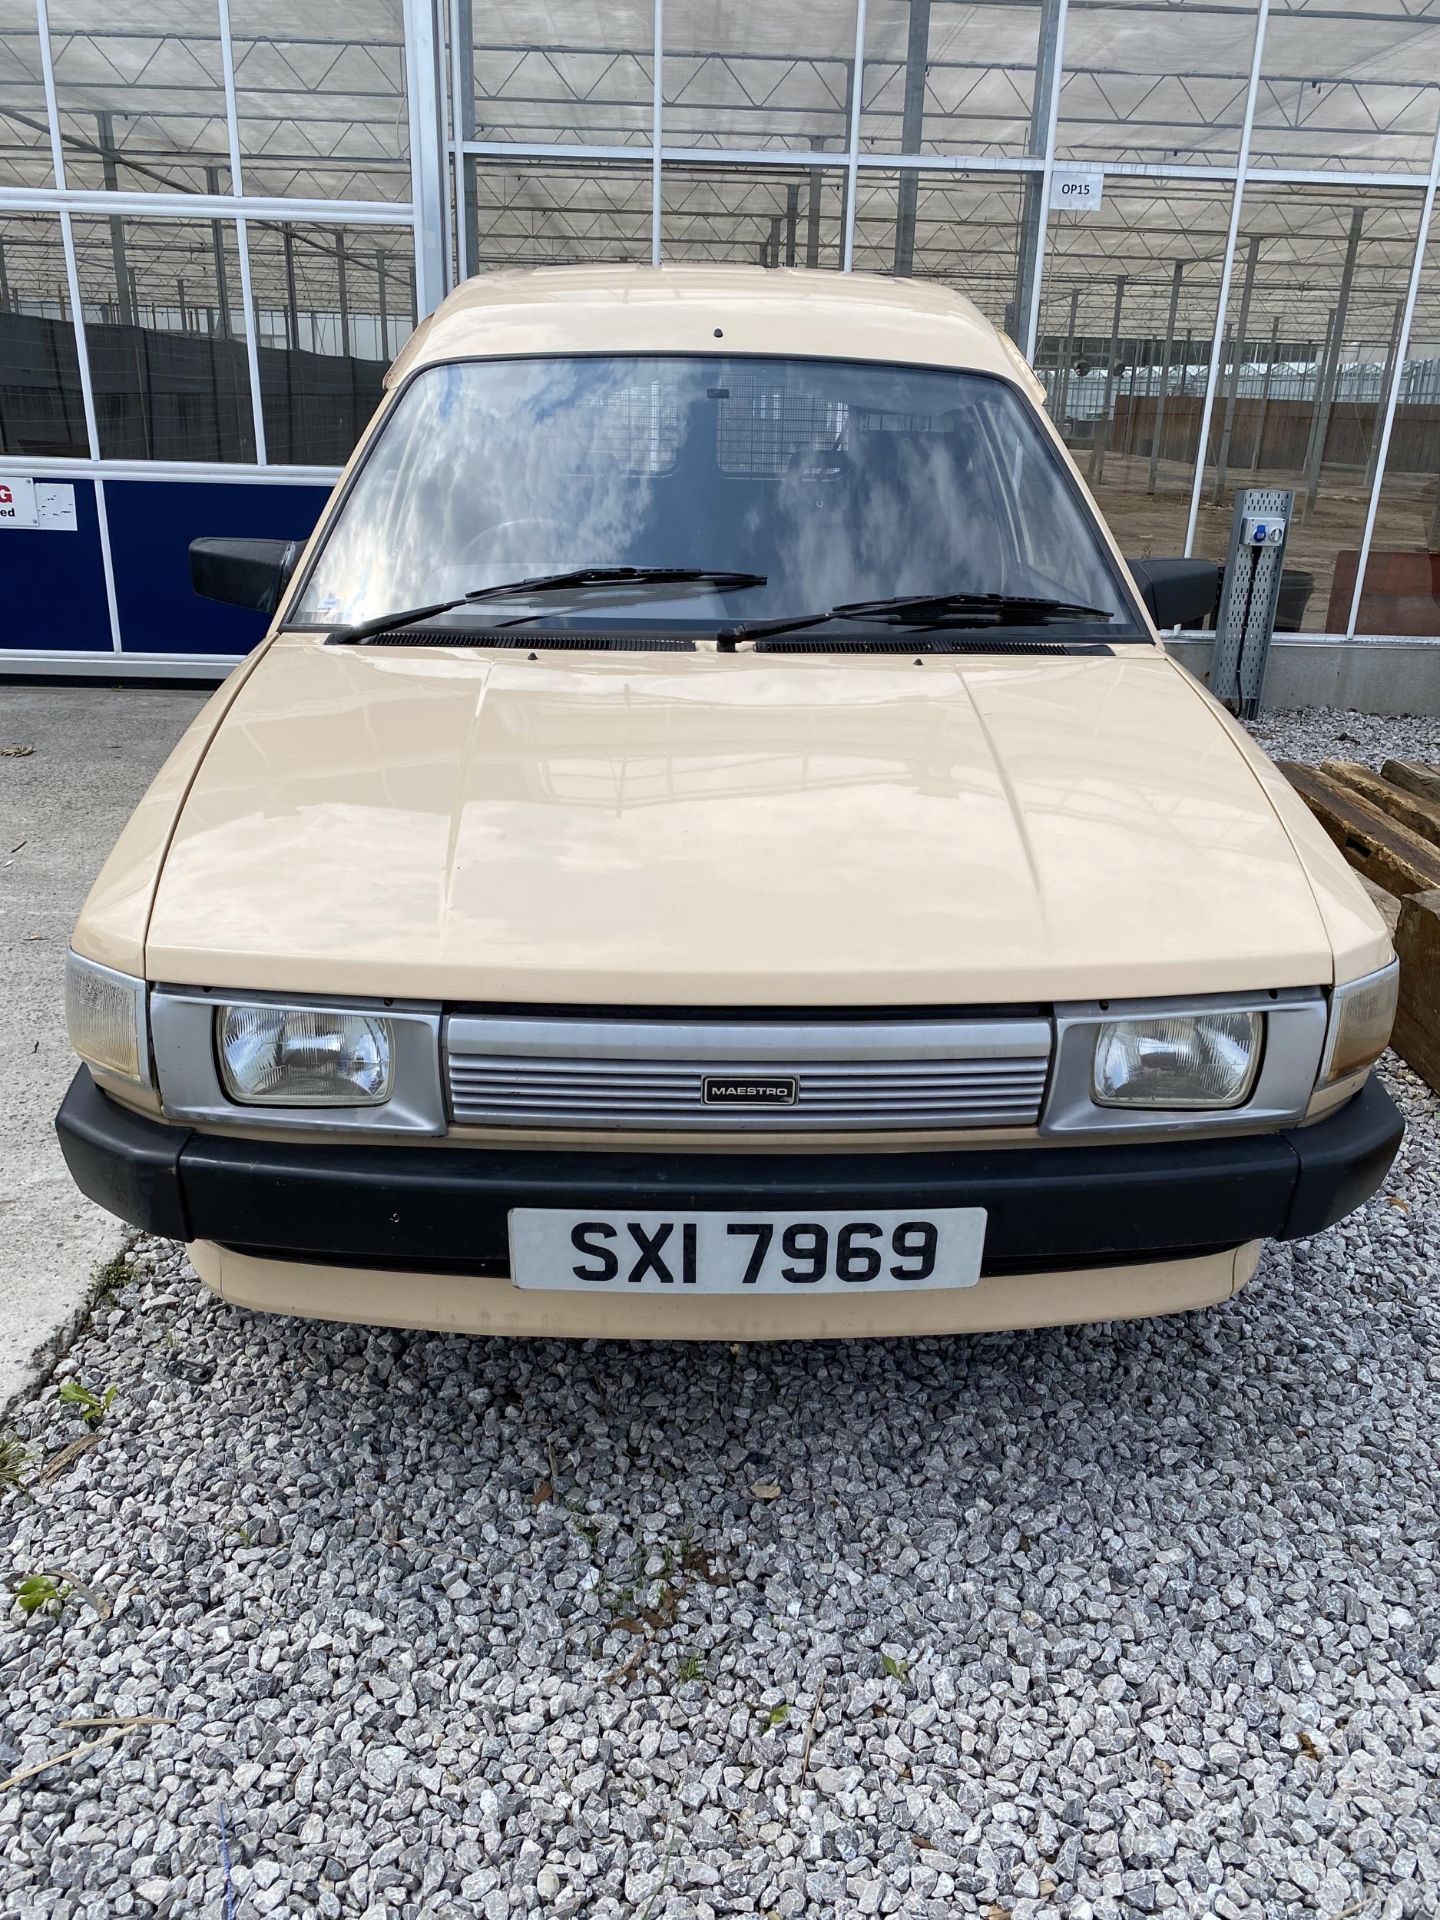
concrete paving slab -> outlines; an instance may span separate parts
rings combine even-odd
[[[121,1244],[121,1224],[81,1197],[69,1178],[52,1127],[52,1118],[75,1067],[63,1019],[63,959],[74,918],[123,821],[207,695],[186,690],[23,685],[0,685],[0,748],[31,747],[29,755],[0,753],[0,951],[4,957],[4,993],[0,1003],[0,1406],[6,1405],[31,1377],[33,1358],[68,1325],[85,1302],[93,1270]]]

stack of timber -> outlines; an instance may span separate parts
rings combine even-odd
[[[1318,769],[1282,761],[1282,770],[1366,885],[1390,927],[1400,963],[1400,994],[1393,1046],[1432,1088],[1440,1090],[1440,762],[1386,761],[1379,773],[1355,763],[1329,760]]]

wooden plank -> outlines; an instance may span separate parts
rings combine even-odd
[[[1440,801],[1430,802],[1391,783],[1361,764],[1327,760],[1322,765],[1321,771],[1369,800],[1392,818],[1434,844],[1440,845]]]
[[[1379,911],[1393,941],[1401,909],[1401,903],[1398,898],[1361,873],[1357,873],[1356,877]]]
[[[1440,890],[1410,895],[1403,902],[1394,940],[1400,961],[1400,996],[1392,1044],[1397,1052],[1434,1089],[1440,1092]]]
[[[1390,818],[1379,807],[1314,768],[1281,761],[1281,769],[1353,867],[1394,895],[1405,895],[1440,888],[1440,849]]]
[[[1440,767],[1432,763],[1387,760],[1381,768],[1382,776],[1387,781],[1435,804],[1440,804]]]

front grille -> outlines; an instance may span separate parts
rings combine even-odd
[[[780,1022],[629,1019],[583,1022],[563,1017],[454,1016],[447,1023],[446,1058],[452,1117],[458,1125],[599,1130],[795,1131],[938,1130],[1035,1125],[1039,1118],[1049,1066],[1051,1025],[1043,1017]]]

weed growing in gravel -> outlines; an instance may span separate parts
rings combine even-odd
[[[772,1729],[779,1727],[785,1724],[790,1714],[790,1708],[788,1704],[783,1702],[770,1707],[766,1715],[766,1726]]]
[[[59,1614],[70,1592],[68,1584],[58,1581],[51,1575],[40,1573],[28,1576],[19,1581],[15,1589],[15,1600],[27,1618],[40,1614]]]
[[[0,1434],[0,1487],[24,1488],[27,1483],[24,1477],[33,1461],[26,1445],[13,1433]]]
[[[98,1392],[86,1383],[78,1381],[66,1381],[57,1390],[57,1398],[63,1403],[77,1407],[87,1427],[94,1429],[101,1424],[117,1396],[118,1389],[111,1383]]]
[[[682,1685],[702,1679],[705,1672],[706,1658],[703,1652],[698,1649],[694,1649],[678,1662],[675,1669],[676,1685]]]
[[[901,1658],[895,1658],[888,1654],[882,1654],[882,1664],[883,1670],[887,1677],[904,1681],[909,1678],[909,1662]]]
[[[130,1257],[131,1249],[128,1245],[108,1261],[97,1266],[92,1277],[90,1293],[92,1306],[106,1302],[137,1277]]]

